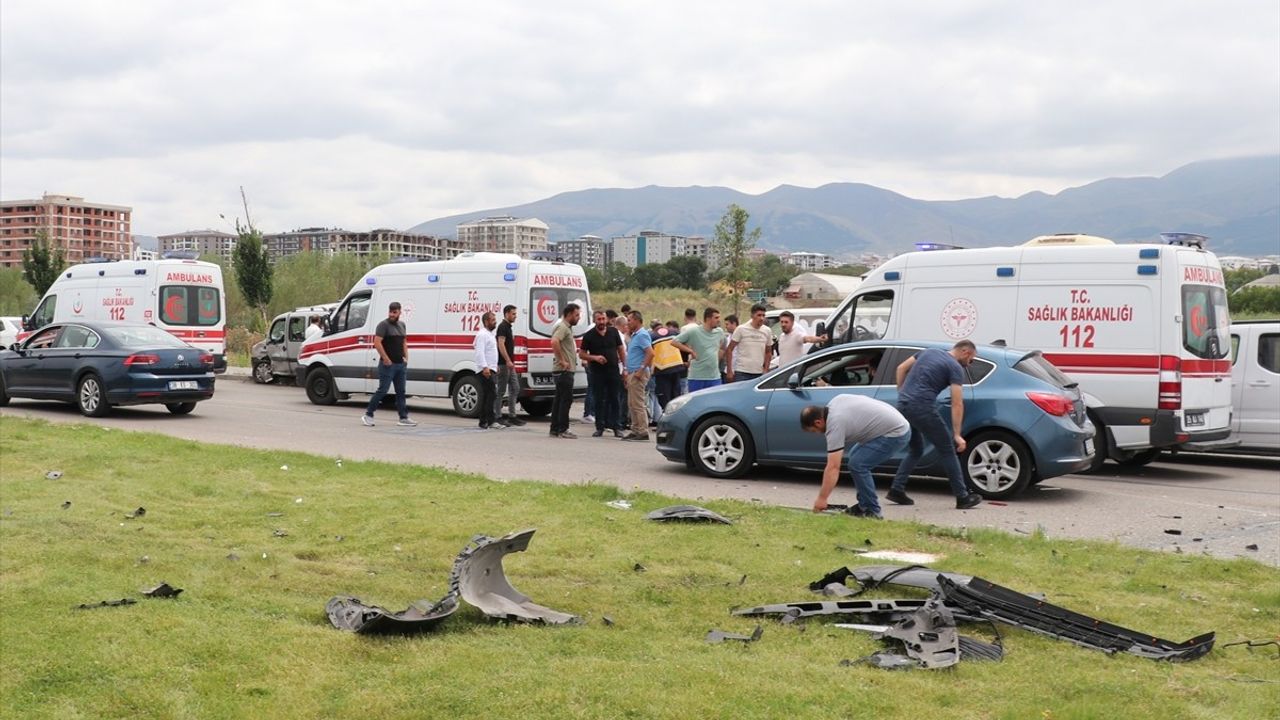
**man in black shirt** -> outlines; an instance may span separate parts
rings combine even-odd
[[[606,429],[611,429],[616,437],[622,437],[623,433],[617,422],[619,415],[617,406],[621,390],[620,363],[625,357],[625,347],[617,330],[609,324],[606,313],[600,309],[593,314],[594,327],[582,337],[579,355],[587,368],[596,406],[593,410],[596,428],[592,437],[601,437]]]
[[[408,353],[405,324],[400,320],[401,306],[399,302],[393,302],[389,304],[388,318],[378,324],[375,331],[374,346],[379,358],[378,369],[379,385],[361,418],[363,425],[374,426],[374,413],[393,384],[396,392],[396,405],[399,417],[398,425],[410,427],[418,424],[409,419],[406,402],[406,373]]]
[[[503,319],[495,331],[499,356],[499,366],[494,397],[494,416],[499,424],[523,426],[526,422],[516,417],[516,405],[520,390],[519,375],[514,362],[514,342],[513,325],[517,316],[517,308],[513,305],[506,305],[503,309]],[[508,415],[504,418],[502,410],[504,395],[508,405]]]

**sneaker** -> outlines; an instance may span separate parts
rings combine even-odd
[[[914,505],[914,500],[907,496],[905,492],[892,489],[886,494],[886,499],[889,501],[899,505]]]
[[[622,430],[615,429],[612,431],[615,438],[624,438],[625,436]]]
[[[581,421],[585,424],[594,424],[595,420],[594,416],[590,415],[584,415]]]
[[[505,421],[508,425],[517,426],[522,426],[526,425],[526,421],[522,420],[515,416],[511,415],[506,417]]]
[[[492,426],[485,424],[478,424],[478,429],[483,430],[490,430]]]
[[[367,414],[363,414],[361,417],[362,424],[370,427],[375,426],[375,422],[373,417]]]
[[[560,433],[552,431],[553,432],[549,432],[549,436],[552,438],[558,438],[560,435]]]
[[[884,520],[884,518],[880,513],[868,511],[864,509],[859,505],[855,504],[850,506],[845,510],[845,514],[866,519]]]
[[[505,420],[501,420],[497,420],[493,423],[493,427],[500,429],[505,429],[511,427]]]
[[[961,510],[972,508],[982,503],[983,499],[981,495],[976,493],[971,493],[956,500],[956,508]]]
[[[560,439],[577,439],[577,435],[569,431],[566,431],[559,434]]]
[[[418,425],[418,423],[406,417],[407,418],[400,418],[397,425],[407,427],[414,427]]]
[[[603,430],[596,430],[590,435],[594,438],[602,437],[604,433]]]
[[[627,434],[621,438],[624,441],[646,442],[650,441],[648,435]]]

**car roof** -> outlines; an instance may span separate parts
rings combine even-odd
[[[832,347],[873,347],[887,345],[899,347],[917,347],[923,349],[933,348],[948,351],[955,345],[951,342],[924,340],[898,339],[881,339],[879,340],[866,340],[840,344]],[[1001,345],[975,344],[978,356],[989,360],[998,358],[1007,362],[1014,363],[1030,355],[1040,353],[1040,351],[1006,347]]]

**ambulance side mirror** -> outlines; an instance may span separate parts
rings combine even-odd
[[[795,390],[800,387],[801,381],[799,372],[793,372],[788,378],[786,384],[790,389]]]
[[[34,330],[35,328],[32,327],[31,318],[27,315],[23,315],[21,319],[21,323],[23,330],[29,332]]]

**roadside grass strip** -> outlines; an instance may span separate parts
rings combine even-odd
[[[1221,647],[1224,643],[1280,637],[1280,572],[1256,562],[1148,552],[1108,544],[822,515],[735,501],[697,502],[735,521],[733,525],[646,522],[645,513],[683,500],[601,486],[495,481],[449,471],[194,443],[149,434],[4,417],[0,430],[0,718],[338,718],[1034,718],[1269,718],[1280,708],[1280,665],[1275,647]],[[1002,628],[1007,656],[999,663],[962,662],[950,670],[891,671],[839,664],[883,649],[869,635],[831,627],[844,618],[813,618],[786,625],[767,619],[759,642],[706,644],[711,628],[750,636],[757,620],[729,615],[733,607],[813,599],[807,584],[844,565],[868,564],[851,547],[944,555],[934,568],[979,576],[1107,621],[1178,641],[1216,630],[1219,644],[1207,657],[1182,665],[1107,654],[1012,628]],[[333,629],[323,611],[329,597],[348,594],[395,611],[445,595],[452,560],[475,534],[497,535],[537,527],[528,551],[506,556],[506,576],[535,602],[584,618],[582,625],[551,627],[494,622],[466,604],[436,632],[407,638],[361,636]],[[140,594],[164,581],[184,592],[166,600]],[[924,597],[907,589],[880,589],[864,597]],[[79,609],[75,606],[127,597],[135,604]],[[625,498],[632,509],[605,505]]]

